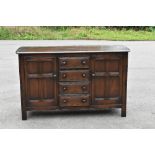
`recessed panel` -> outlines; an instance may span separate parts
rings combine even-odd
[[[39,94],[39,79],[29,79],[28,84],[28,89],[29,99],[38,99],[40,97]]]
[[[96,77],[94,81],[94,86],[93,84],[94,90],[93,89],[94,93],[94,94],[96,98],[104,98],[105,97],[105,93],[106,89],[105,91],[106,86],[106,82],[104,77]]]
[[[30,74],[35,74],[39,73],[39,63],[35,62],[27,62],[27,72]]]
[[[117,60],[109,60],[111,61],[107,61],[106,64],[106,71],[109,72],[119,72],[119,61]]]
[[[95,72],[105,72],[106,70],[105,61],[101,60],[96,60],[94,66]]]
[[[108,97],[119,97],[120,95],[120,81],[119,77],[109,77],[108,81],[106,81],[110,84],[109,85]]]
[[[51,73],[55,71],[55,66],[54,61],[50,61],[52,62],[42,62],[41,66],[42,64],[42,70],[41,68],[42,73]]]

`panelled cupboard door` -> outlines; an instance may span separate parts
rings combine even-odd
[[[122,54],[120,53],[107,53],[109,54],[103,53],[105,54],[93,55],[92,58],[92,65],[91,63],[92,71],[92,104],[97,105],[103,105],[108,107],[108,104],[110,108],[110,105],[121,104],[121,92],[122,70],[122,65],[121,67],[122,61]]]
[[[26,90],[26,97],[28,105],[27,106],[36,108],[39,107],[49,107],[57,105],[56,92],[56,58],[51,56],[25,56],[24,58],[25,68],[25,72]]]

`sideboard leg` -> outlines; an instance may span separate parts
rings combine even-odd
[[[122,108],[121,111],[121,117],[126,117],[126,108]]]
[[[27,120],[27,111],[22,111],[22,120]]]

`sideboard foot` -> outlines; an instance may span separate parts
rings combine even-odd
[[[26,111],[22,111],[22,120],[27,120],[27,112]]]
[[[122,108],[121,110],[121,117],[126,117],[126,109],[125,112]]]

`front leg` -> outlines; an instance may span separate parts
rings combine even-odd
[[[27,111],[23,110],[22,111],[22,120],[27,120]]]
[[[126,107],[122,107],[121,110],[121,117],[126,117]]]

